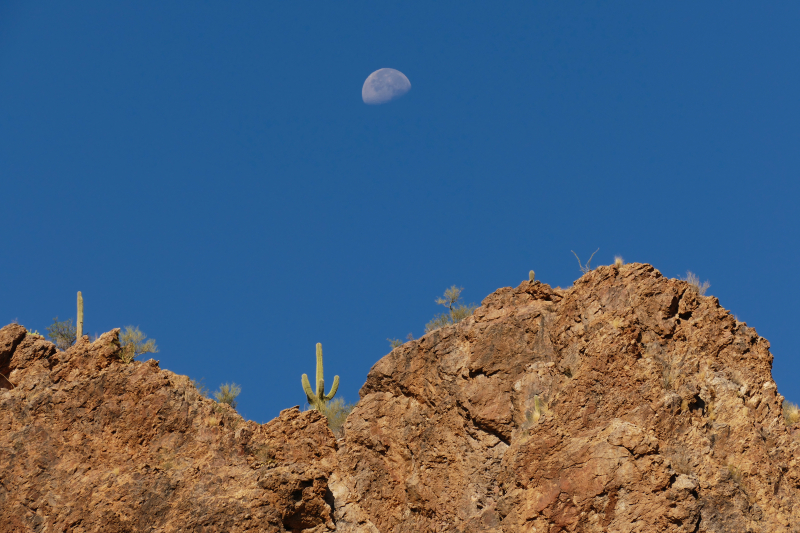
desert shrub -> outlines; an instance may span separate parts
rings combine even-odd
[[[331,430],[338,439],[344,436],[344,424],[348,416],[355,406],[354,404],[346,404],[343,398],[336,398],[336,399],[323,403],[322,408],[318,410],[328,419],[328,424]]]
[[[783,413],[786,425],[790,427],[796,425],[800,420],[800,407],[796,404],[785,400],[783,403]]]
[[[199,380],[190,379],[191,386],[194,386],[200,395],[206,398],[210,398],[210,393],[208,388],[206,387],[204,381],[204,377]]]
[[[220,386],[220,388],[214,395],[216,401],[221,404],[226,404],[235,409],[237,405],[236,398],[241,392],[241,387],[235,383],[229,384],[226,383]]]
[[[686,277],[682,279],[688,283],[700,296],[704,296],[707,290],[710,286],[710,282],[707,280],[701,283],[699,277],[690,271],[687,271]]]
[[[659,363],[661,367],[662,385],[665,390],[671,390],[676,377],[677,377],[677,370],[672,360],[665,357],[660,357],[656,355],[654,359]]]
[[[29,330],[31,331],[27,331],[27,335],[29,335],[35,337],[42,337],[43,339],[43,335],[41,335],[38,331],[34,330]]]
[[[580,259],[575,252],[571,250],[575,256],[578,261],[580,270],[583,274],[587,274],[592,270],[590,264],[593,257],[599,250],[599,247],[590,257],[586,264],[583,264]]]
[[[247,449],[254,457],[257,466],[266,465],[270,465],[276,462],[274,450],[270,444],[263,444]]]
[[[65,351],[76,342],[77,330],[71,319],[60,322],[56,316],[53,320],[53,324],[46,328],[48,338],[55,344],[57,349],[61,351]]]
[[[147,335],[140,331],[138,327],[126,326],[124,331],[120,333],[119,339],[121,348],[120,355],[120,359],[125,363],[130,363],[137,357],[145,353],[156,353],[158,350],[154,339],[145,340]]]
[[[445,291],[444,296],[436,299],[436,303],[444,306],[448,308],[448,312],[435,316],[425,327],[425,332],[427,333],[448,325],[457,323],[471,315],[477,307],[476,303],[467,305],[461,303],[461,293],[463,289],[454,285]]]
[[[396,339],[391,339],[387,338],[387,341],[389,341],[391,348],[394,349],[404,344],[402,340]]]

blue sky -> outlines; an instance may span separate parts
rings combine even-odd
[[[224,382],[240,383],[239,412],[261,423],[304,401],[299,375],[315,373],[314,343],[323,343],[327,381],[341,375],[340,396],[354,402],[371,366],[390,350],[387,337],[419,336],[438,309],[433,300],[452,284],[463,286],[465,300],[476,303],[501,286],[516,286],[532,268],[547,284],[568,286],[581,275],[571,249],[585,259],[598,247],[593,264],[609,264],[618,253],[628,261],[649,262],[670,278],[692,271],[711,282],[710,294],[771,342],[778,388],[789,400],[800,401],[796,305],[800,292],[794,280],[800,259],[798,200],[800,92],[800,5],[795,2],[613,3],[513,2],[497,3],[443,2],[25,2],[0,2],[0,165],[2,242],[0,319],[43,331],[53,318],[75,316],[75,291],[83,291],[87,329],[93,333],[133,323],[159,342],[161,367],[204,380],[212,389]],[[386,105],[368,106],[361,101],[361,85],[370,73],[385,66],[402,71],[413,84],[409,94]]]

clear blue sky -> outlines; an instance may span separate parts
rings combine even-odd
[[[340,395],[353,402],[371,366],[390,350],[387,337],[421,336],[425,323],[440,309],[433,300],[453,283],[464,287],[465,300],[477,302],[499,287],[518,285],[532,268],[550,285],[569,286],[580,274],[572,249],[585,259],[599,246],[593,264],[609,264],[615,255],[655,265],[665,276],[678,277],[691,270],[712,283],[709,293],[773,344],[775,379],[786,398],[800,402],[797,319],[800,216],[798,212],[800,157],[800,5],[796,2],[611,3],[495,2],[37,2],[6,0],[0,3],[0,217],[2,228],[0,319],[43,331],[54,317],[75,317],[75,291],[84,292],[87,330],[94,333],[133,323],[159,342],[161,367],[204,380],[212,388],[231,380],[243,386],[238,410],[260,423],[305,400],[299,375],[315,373],[314,345],[323,342],[327,382],[341,375]],[[413,86],[402,99],[380,106],[366,106],[360,90],[367,75],[384,66],[401,70]]]

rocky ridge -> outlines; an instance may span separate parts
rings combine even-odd
[[[323,416],[315,411],[302,413],[296,408],[284,410],[277,419],[263,425],[243,420],[233,409],[201,396],[188,378],[159,368],[155,360],[125,364],[119,362],[118,329],[105,334],[91,344],[86,336],[65,352],[56,352],[55,347],[40,337],[28,336],[22,326],[10,325],[0,330],[0,373],[8,377],[5,390],[0,389],[0,531],[5,532],[221,532],[248,531],[328,531],[334,528],[327,481],[335,462],[336,444]]]
[[[340,441],[335,439],[318,413],[288,409],[266,425],[243,421],[235,412],[199,395],[187,378],[158,368],[156,361],[121,364],[116,330],[91,343],[85,337],[64,353],[14,324],[0,330],[0,378],[0,521],[12,531],[207,532],[217,531],[396,532],[800,532],[800,477],[797,444],[782,415],[782,399],[772,379],[769,343],[721,307],[716,298],[700,296],[687,282],[665,278],[649,264],[597,267],[565,291],[531,281],[490,294],[471,317],[396,348],[372,367]]]

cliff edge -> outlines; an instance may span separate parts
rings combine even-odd
[[[687,282],[665,278],[649,264],[598,267],[563,292],[538,282],[523,282],[518,288],[502,288],[485,299],[472,317],[397,348],[373,367],[361,392],[361,399],[348,421],[330,487],[336,499],[337,531],[592,532],[800,532],[798,449],[782,417],[782,400],[772,379],[769,343],[721,307],[716,298],[699,296]]]
[[[797,444],[782,416],[783,401],[771,376],[770,344],[720,306],[716,298],[701,296],[687,282],[665,278],[649,264],[631,264],[596,268],[565,291],[527,280],[515,288],[502,288],[486,298],[471,317],[396,348],[374,365],[345,426],[345,437],[337,441],[319,413],[288,409],[266,425],[244,421],[233,411],[199,395],[187,378],[158,368],[156,361],[121,364],[116,329],[90,344],[86,336],[66,352],[12,324],[0,330],[0,378],[0,521],[9,531],[198,532],[558,532],[800,532],[800,478]]]

